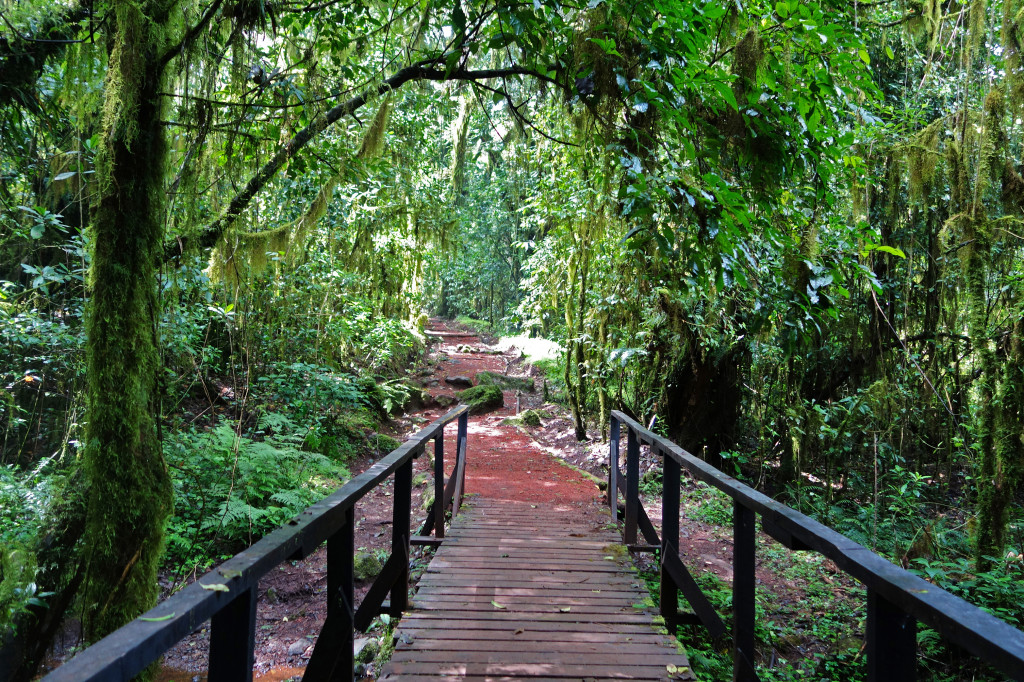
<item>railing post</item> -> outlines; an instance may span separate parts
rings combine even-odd
[[[441,427],[435,436],[434,441],[434,502],[433,506],[434,522],[434,533],[437,538],[444,538],[445,511],[444,504],[444,473],[444,427]]]
[[[303,680],[339,682],[350,682],[354,679],[353,634],[354,620],[354,509],[350,507],[345,512],[343,526],[327,540],[327,617],[303,676]]]
[[[213,682],[249,682],[253,678],[256,605],[256,589],[249,588],[236,596],[222,609],[214,614],[211,619],[211,635],[209,649],[208,679]]]
[[[734,503],[734,548],[733,567],[734,571],[732,603],[733,611],[734,665],[734,682],[750,682],[758,679],[754,665],[755,655],[755,608],[756,586],[755,565],[756,513],[737,500]]]
[[[464,491],[468,429],[468,410],[460,414],[458,421],[458,430],[456,456],[455,465],[453,471],[453,476],[457,476],[452,502],[452,518],[456,516],[461,506],[461,502]]]
[[[392,556],[402,557],[402,567],[390,592],[390,614],[398,617],[408,608],[409,578],[411,497],[413,470],[413,458],[409,460],[396,470],[393,495]]]
[[[626,545],[637,544],[637,534],[639,498],[639,443],[637,435],[632,428],[627,428],[626,492],[624,540]]]
[[[916,620],[870,587],[867,593],[866,651],[869,682],[913,682],[916,678]]]
[[[678,587],[666,568],[666,557],[678,555],[680,491],[680,463],[667,452],[661,452],[663,458],[662,531],[660,586],[661,613],[670,629],[678,614]]]
[[[613,522],[617,521],[618,517],[618,489],[619,467],[620,425],[618,418],[613,415],[610,418],[609,456],[608,502]]]

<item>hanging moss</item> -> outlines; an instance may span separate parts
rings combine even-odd
[[[384,98],[364,136],[359,149],[356,155],[358,159],[367,160],[379,156],[383,149],[385,136],[390,114],[393,95],[389,92]]]
[[[313,202],[298,219],[274,229],[252,232],[236,232],[223,238],[212,252],[208,271],[212,280],[236,284],[245,277],[261,274],[268,265],[268,253],[280,254],[286,263],[294,264],[301,255],[306,241],[320,219],[325,215],[334,190],[341,180],[341,174],[332,177],[322,186]]]
[[[1024,0],[1004,0],[1003,7],[1002,35],[1004,66],[1010,99],[1016,111],[1020,112],[1024,107]]]
[[[452,127],[452,142],[451,181],[453,196],[457,203],[461,196],[465,180],[465,164],[471,108],[471,99],[464,96],[460,99],[459,114]]]
[[[909,175],[909,188],[912,197],[919,201],[926,197],[935,177],[936,170],[940,156],[939,151],[940,134],[944,129],[947,122],[944,117],[934,121],[912,138],[907,156]]]

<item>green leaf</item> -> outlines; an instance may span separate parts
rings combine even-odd
[[[878,251],[902,258],[906,259],[906,254],[899,248],[890,246],[869,244],[865,250],[865,254],[871,251]]]
[[[867,51],[865,49],[861,49],[857,52],[860,58],[866,65],[870,65],[870,58]]]
[[[503,611],[507,607],[501,604],[496,601],[492,600],[490,603],[496,608],[498,609],[502,609]]]
[[[456,36],[464,34],[467,20],[460,2],[455,2],[451,18],[451,22],[453,30]]]
[[[156,617],[139,617],[137,620],[145,622],[160,622],[167,621],[174,618],[175,614],[173,612],[164,616]]]
[[[895,56],[890,46],[887,45],[885,48],[886,54],[889,59],[895,59]]]
[[[738,111],[738,104],[735,96],[729,84],[722,81],[713,81],[713,85],[719,93],[730,105],[735,111]]]
[[[230,588],[225,584],[220,584],[216,583],[210,584],[204,584],[200,583],[201,588],[205,590],[211,591],[224,592],[229,592]]]

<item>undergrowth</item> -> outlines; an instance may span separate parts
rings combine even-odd
[[[322,454],[305,450],[306,434],[286,417],[278,414],[261,417],[255,439],[238,435],[232,425],[222,424],[206,432],[182,431],[174,434],[165,442],[165,457],[174,474],[175,512],[168,529],[165,565],[177,568],[179,577],[187,572],[207,570],[218,559],[226,558],[285,521],[345,481],[350,474],[344,464]]]

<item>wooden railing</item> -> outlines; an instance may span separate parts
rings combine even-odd
[[[254,659],[256,598],[259,579],[284,561],[306,557],[327,541],[327,617],[303,677],[304,681],[353,679],[353,628],[365,630],[383,608],[397,616],[408,606],[410,544],[434,544],[435,538],[410,536],[410,525],[413,460],[423,453],[429,439],[434,441],[435,500],[421,534],[434,530],[437,537],[443,537],[446,511],[459,512],[465,473],[468,407],[459,406],[424,428],[370,468],[231,559],[128,624],[93,645],[44,678],[46,682],[128,681],[208,620],[211,621],[208,679],[212,682],[252,680]],[[392,553],[358,608],[354,603],[354,506],[359,500],[394,473]],[[447,485],[444,479],[444,426],[458,420],[456,460]],[[390,592],[390,604],[383,602]]]
[[[1024,633],[993,616],[892,563],[859,544],[804,515],[760,493],[655,434],[621,412],[611,412],[608,501],[614,514],[619,514],[619,491],[624,492],[624,541],[631,548],[660,550],[661,611],[668,624],[701,623],[715,639],[726,634],[726,627],[683,564],[678,549],[681,469],[732,497],[734,509],[733,610],[732,639],[735,680],[758,680],[755,668],[755,557],[756,515],[762,516],[762,530],[793,551],[815,551],[834,561],[839,568],[867,587],[866,653],[868,679],[874,682],[908,682],[916,679],[916,628],[919,621],[1014,680],[1024,680]],[[642,442],[663,459],[662,534],[660,538],[639,498],[639,455]],[[619,470],[621,428],[627,431],[625,478]],[[682,592],[695,614],[679,614],[677,592]],[[648,544],[637,544],[638,533]]]

